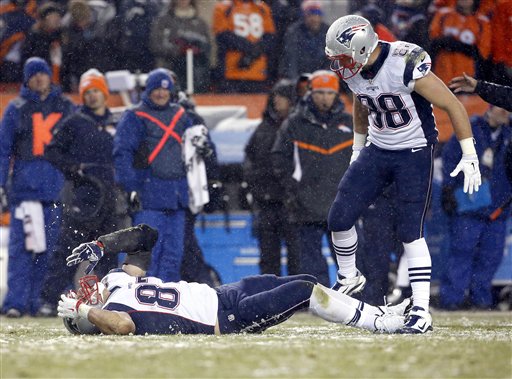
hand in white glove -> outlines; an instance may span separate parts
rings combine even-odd
[[[354,147],[353,150],[350,160],[349,166],[350,165],[355,161],[356,161],[363,147],[359,148]]]
[[[74,319],[78,317],[77,304],[79,300],[75,298],[71,298],[63,294],[61,296],[61,300],[59,300],[57,309],[59,317],[65,318],[69,318]]]
[[[463,171],[464,177],[464,193],[468,193],[471,194],[478,191],[481,184],[481,173],[480,175],[478,156],[475,154],[463,154],[461,159],[455,169],[451,172],[450,176],[453,177],[457,176],[459,172]]]

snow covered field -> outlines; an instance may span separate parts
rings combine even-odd
[[[258,335],[194,336],[70,336],[59,319],[38,319],[32,318],[12,319],[0,318],[0,378],[45,378],[241,378],[497,378],[512,378],[512,313],[508,312],[434,312],[434,333],[420,336],[378,335],[347,327],[326,323],[307,314],[298,314],[287,322]]]

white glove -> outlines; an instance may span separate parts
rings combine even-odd
[[[71,298],[63,294],[61,296],[61,300],[59,300],[57,310],[58,312],[58,316],[64,318],[69,318],[74,319],[78,317],[78,313],[76,305],[77,305],[78,299]]]
[[[351,156],[349,165],[350,165],[355,161],[356,161],[362,149],[363,148],[357,148],[359,149],[354,148]]]
[[[457,176],[459,172],[463,171],[464,175],[464,193],[468,193],[471,194],[478,191],[481,184],[481,173],[480,175],[478,156],[475,154],[463,154],[461,159],[455,169],[451,172],[450,176],[453,177]]]

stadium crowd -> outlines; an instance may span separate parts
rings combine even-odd
[[[194,88],[196,92],[270,93],[263,119],[247,146],[243,172],[255,200],[253,207],[258,216],[262,274],[280,274],[280,247],[283,239],[290,253],[288,272],[314,274],[322,284],[330,285],[320,244],[327,229],[328,210],[340,178],[352,160],[345,147],[351,147],[352,120],[338,94],[351,91],[329,70],[330,62],[324,53],[328,0],[244,0],[216,1],[210,21],[199,17],[200,0],[74,0],[68,1],[0,0],[0,82],[21,84],[20,96],[5,108],[0,128],[0,196],[5,210],[10,209],[11,218],[9,247],[8,292],[1,311],[8,316],[55,316],[58,293],[71,286],[76,269],[65,267],[65,257],[79,244],[131,224],[146,223],[160,231],[149,273],[168,281],[177,281],[185,275],[183,265],[204,266],[199,246],[189,247],[194,238],[192,224],[207,200],[199,188],[218,178],[215,150],[201,119],[178,85],[186,79],[187,54],[194,57]],[[512,0],[391,0],[350,2],[349,11],[367,17],[382,41],[402,40],[422,46],[432,59],[432,71],[448,85],[457,86],[452,79],[464,75],[477,89],[492,84],[512,85],[512,47],[506,37],[511,25]],[[509,206],[494,214],[511,195],[512,145],[509,111],[493,106],[484,114],[471,119],[484,180],[478,199],[468,204],[459,195],[462,179],[445,178],[442,201],[445,214],[451,219],[452,251],[450,275],[442,279],[441,306],[449,310],[469,306],[487,310],[493,306],[489,287],[503,251]],[[373,245],[391,246],[378,253],[387,257],[397,243],[392,230],[381,232],[382,217],[393,217],[394,207],[385,199],[385,210],[376,202],[362,222],[366,247],[364,271],[369,281],[365,301],[377,302],[388,292],[387,265],[371,265]],[[140,103],[117,119],[106,106],[109,91],[103,72],[122,69],[150,73]],[[310,187],[297,185],[296,174],[286,175],[295,157],[291,141],[299,135],[330,154],[311,150],[300,176],[316,183]],[[449,171],[456,163],[446,149],[436,149]],[[103,277],[117,262],[104,260],[95,273]],[[72,104],[60,90],[79,93],[82,104]],[[187,276],[188,281],[208,282],[211,278]],[[190,264],[186,249],[199,250]],[[323,125],[323,133],[309,133],[316,124]],[[390,187],[382,197],[392,198],[395,190]],[[481,259],[489,251],[493,252],[492,260]],[[198,177],[190,178],[190,172],[203,172]]]

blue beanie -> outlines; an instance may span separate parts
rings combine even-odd
[[[37,57],[31,57],[25,62],[23,72],[23,80],[25,84],[29,81],[31,77],[38,73],[42,72],[45,73],[51,77],[51,71],[49,66],[45,60],[41,58]]]
[[[149,96],[152,91],[159,88],[163,88],[172,91],[174,87],[174,83],[168,70],[162,68],[158,68],[150,72],[147,78],[145,92]]]

